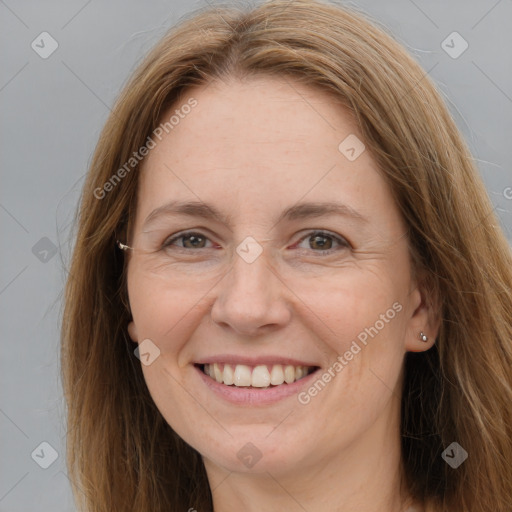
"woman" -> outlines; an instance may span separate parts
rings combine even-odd
[[[244,12],[234,8],[204,9],[169,32],[140,66],[118,100],[100,138],[82,196],[76,244],[66,292],[62,334],[63,381],[68,405],[68,465],[83,511],[246,510],[434,511],[509,512],[512,508],[512,258],[470,154],[432,83],[399,45],[360,14],[313,0],[273,1]]]

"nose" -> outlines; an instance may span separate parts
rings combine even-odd
[[[264,251],[256,260],[250,264],[236,254],[231,269],[220,282],[217,295],[211,311],[212,320],[218,325],[224,328],[229,328],[238,334],[253,337],[283,327],[291,320],[291,309],[286,297],[286,286],[278,277],[275,270],[270,267]]]

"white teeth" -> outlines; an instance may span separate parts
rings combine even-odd
[[[282,365],[273,365],[273,367],[270,376],[270,383],[273,385],[280,385],[284,383],[284,374]]]
[[[270,375],[268,369],[266,365],[259,365],[254,368],[252,372],[252,376],[251,385],[254,387],[268,387],[270,384]]]
[[[285,382],[289,384],[294,382],[295,380],[295,370],[294,366],[288,365],[284,367],[284,378]]]
[[[235,386],[251,386],[251,370],[249,366],[243,365],[236,365],[234,373],[234,382]]]
[[[222,383],[223,381],[223,372],[221,372],[221,371],[218,364],[216,363],[212,366],[214,366],[214,377],[217,382]]]
[[[223,376],[223,380],[224,384],[229,385],[233,385],[234,383],[234,373],[233,369],[231,365],[225,364],[224,367]]]
[[[259,365],[252,367],[245,365],[238,365],[216,363],[212,364],[204,364],[203,372],[213,379],[220,383],[227,385],[234,385],[238,387],[246,387],[265,388],[271,385],[277,386],[285,383],[290,384],[306,376],[313,371],[312,367],[285,365],[275,364],[269,373],[269,366],[265,365]]]

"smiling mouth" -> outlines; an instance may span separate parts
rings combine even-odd
[[[279,386],[285,384],[291,384],[303,378],[320,368],[316,366],[299,366],[275,364],[273,365],[262,365],[250,366],[241,364],[237,365],[218,363],[213,364],[204,364],[196,365],[205,374],[217,382],[228,386],[260,388],[269,388]]]

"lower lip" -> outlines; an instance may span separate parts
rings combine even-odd
[[[203,382],[217,395],[227,401],[239,405],[270,405],[293,395],[297,395],[301,389],[309,385],[316,375],[319,369],[291,384],[286,384],[265,388],[239,387],[232,385],[229,386],[218,382],[205,374],[199,366],[194,366]]]

